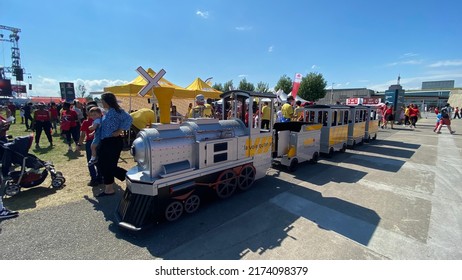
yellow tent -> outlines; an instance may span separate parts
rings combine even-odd
[[[172,98],[183,99],[194,99],[197,94],[202,94],[207,98],[219,98],[219,93],[208,91],[186,89],[172,83],[164,78],[161,78],[158,83],[161,87],[156,87],[152,89],[153,95],[154,93],[159,103],[160,115],[160,123],[170,123],[170,107]],[[147,83],[145,79],[140,75],[127,84],[117,86],[107,87],[103,88],[105,92],[111,92],[117,96],[124,97],[139,97],[138,93]],[[147,73],[152,77],[154,77],[156,73],[150,68],[148,68]],[[152,96],[146,95],[147,99]]]
[[[172,83],[164,78],[161,78],[158,83],[161,87],[154,88],[154,93],[158,98],[158,94],[167,94],[172,93],[172,98],[195,98],[195,96],[199,94],[203,94],[205,98],[219,99],[220,91],[217,91],[201,80],[199,78],[195,80],[188,88],[184,88]],[[143,86],[145,86],[147,83],[143,77],[140,75],[129,83],[122,85],[109,87],[105,87],[104,91],[112,92],[117,96],[136,96]],[[147,72],[152,78],[157,73],[150,68],[148,68]],[[148,98],[151,96],[145,96]],[[196,83],[198,79],[199,81]]]
[[[208,84],[199,78],[196,78],[190,85],[186,87],[186,89],[198,91],[203,92],[207,92],[207,94],[202,94],[206,97],[207,97],[215,99],[219,99],[221,97],[219,96],[222,92],[217,90],[213,88]]]

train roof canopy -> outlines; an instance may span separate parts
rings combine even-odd
[[[235,93],[243,93],[251,97],[267,98],[276,99],[277,97],[275,94],[271,93],[254,92],[241,90],[231,90],[233,91],[228,91],[221,94],[220,97],[223,98],[230,96]]]

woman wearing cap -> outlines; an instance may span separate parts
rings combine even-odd
[[[46,135],[49,142],[49,146],[51,147],[53,146],[53,142],[51,132],[52,127],[51,120],[51,116],[49,111],[46,107],[44,103],[43,104],[42,102],[38,104],[38,108],[34,113],[35,130],[36,130],[35,140],[36,144],[36,149],[40,149],[39,143],[42,132],[42,130],[44,130]]]

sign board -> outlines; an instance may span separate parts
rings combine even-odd
[[[154,87],[160,87],[159,83],[158,83],[161,78],[165,75],[166,71],[162,69],[153,77],[151,77],[141,66],[136,69],[136,70],[147,82],[147,84],[140,90],[138,94],[143,97]]]
[[[0,96],[12,96],[12,89],[11,80],[7,79],[0,79]]]
[[[362,98],[350,98],[346,99],[346,105],[355,105],[362,104]]]
[[[369,106],[372,105],[378,105],[381,101],[381,99],[379,98],[363,98],[363,103],[361,104]]]
[[[27,89],[26,85],[12,85],[11,88],[12,86],[12,91],[13,91],[17,93],[27,93]]]
[[[61,99],[63,99],[67,102],[72,102],[74,99],[75,101],[75,94],[74,83],[68,82],[60,82],[60,85]]]

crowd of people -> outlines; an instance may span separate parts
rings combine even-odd
[[[68,146],[68,152],[73,152],[72,144],[75,144],[75,152],[80,152],[84,141],[90,179],[87,186],[98,186],[104,183],[104,190],[94,196],[101,197],[115,195],[114,185],[115,177],[121,181],[125,180],[126,170],[118,166],[118,161],[123,148],[123,136],[125,131],[129,130],[132,124],[132,117],[120,107],[114,94],[110,93],[103,93],[101,97],[102,108],[98,107],[97,103],[93,101],[83,104],[76,100],[72,102],[64,102],[60,104],[51,103],[47,105],[43,103],[33,104],[29,103],[22,107],[20,115],[21,123],[25,125],[25,130],[35,132],[35,148],[40,149],[40,138],[43,131],[49,143],[49,148],[53,148],[52,129],[56,133],[59,125],[62,137]],[[3,108],[5,117],[0,115],[0,129],[5,137],[0,137],[0,141],[7,142],[6,133],[11,122],[16,122],[12,117],[16,115],[17,108],[10,104]],[[3,190],[0,190],[0,220],[17,217],[19,212],[7,209],[2,202]]]

